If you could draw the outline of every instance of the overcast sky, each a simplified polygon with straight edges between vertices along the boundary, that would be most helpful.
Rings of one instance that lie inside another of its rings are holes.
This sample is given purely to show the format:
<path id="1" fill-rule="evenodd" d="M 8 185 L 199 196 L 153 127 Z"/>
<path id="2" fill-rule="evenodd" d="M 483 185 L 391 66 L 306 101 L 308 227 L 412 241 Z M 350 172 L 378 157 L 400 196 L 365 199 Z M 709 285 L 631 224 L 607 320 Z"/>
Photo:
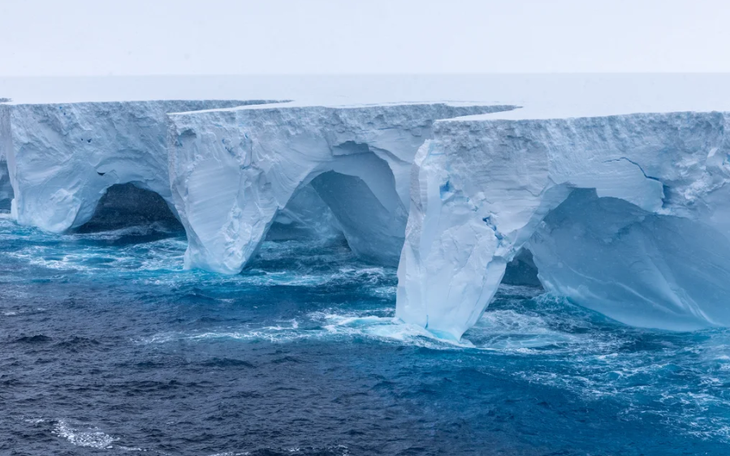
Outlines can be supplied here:
<path id="1" fill-rule="evenodd" d="M 730 72 L 730 0 L 297 0 L 0 0 L 0 76 L 41 75 L 259 74 L 573 72 Z"/>

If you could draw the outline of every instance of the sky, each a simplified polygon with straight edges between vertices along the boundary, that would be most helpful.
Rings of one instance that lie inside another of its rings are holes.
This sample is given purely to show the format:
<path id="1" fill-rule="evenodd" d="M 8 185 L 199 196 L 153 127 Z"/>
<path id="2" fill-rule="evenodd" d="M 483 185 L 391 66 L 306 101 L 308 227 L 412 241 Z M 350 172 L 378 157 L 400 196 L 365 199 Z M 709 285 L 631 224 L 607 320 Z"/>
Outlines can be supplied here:
<path id="1" fill-rule="evenodd" d="M 313 74 L 399 74 L 621 72 L 730 72 L 730 0 L 293 0 L 0 0 L 0 76 L 188 75 Z"/>

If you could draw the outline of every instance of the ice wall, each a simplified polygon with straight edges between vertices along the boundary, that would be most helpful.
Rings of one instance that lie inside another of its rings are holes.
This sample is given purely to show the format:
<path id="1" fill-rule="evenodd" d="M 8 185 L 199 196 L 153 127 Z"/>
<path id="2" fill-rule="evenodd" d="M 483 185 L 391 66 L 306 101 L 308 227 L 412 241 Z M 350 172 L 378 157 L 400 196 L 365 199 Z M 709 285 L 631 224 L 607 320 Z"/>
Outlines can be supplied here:
<path id="1" fill-rule="evenodd" d="M 167 133 L 167 112 L 175 111 L 227 107 L 262 102 L 258 101 L 146 101 L 55 104 L 21 104 L 0 106 L 0 135 L 3 153 L 7 158 L 9 177 L 14 193 L 12 211 L 19 224 L 36 226 L 46 231 L 59 232 L 80 226 L 90 219 L 100 199 L 108 187 L 115 184 L 132 183 L 141 188 L 156 192 L 171 204 L 166 143 Z"/>
<path id="2" fill-rule="evenodd" d="M 7 162 L 4 157 L 0 157 L 0 211 L 6 211 L 10 209 L 12 198 L 13 200 L 13 191 L 12 186 L 10 182 L 9 174 L 7 166 Z"/>
<path id="3" fill-rule="evenodd" d="M 11 203 L 13 196 L 13 191 L 10 179 L 5 150 L 10 146 L 9 137 L 9 113 L 6 105 L 1 104 L 5 99 L 0 99 L 0 207 L 0 211 L 6 211 L 10 210 Z"/>
<path id="4" fill-rule="evenodd" d="M 436 103 L 339 107 L 301 106 L 254 107 L 171 114 L 169 158 L 173 201 L 185 227 L 189 243 L 185 258 L 186 267 L 198 267 L 224 273 L 238 273 L 255 253 L 275 217 L 301 188 L 311 185 L 333 212 L 351 248 L 364 259 L 383 264 L 397 264 L 408 214 L 410 169 L 416 151 L 430 135 L 434 120 L 463 115 L 492 112 L 513 108 L 505 106 L 477 106 Z"/>
<path id="5" fill-rule="evenodd" d="M 496 291 L 508 263 L 523 246 L 531 249 L 543 287 L 623 322 L 634 325 L 673 329 L 686 329 L 730 323 L 730 217 L 728 115 L 716 112 L 708 113 L 637 114 L 621 116 L 544 120 L 490 120 L 486 118 L 436 122 L 433 137 L 418 150 L 412 176 L 410 214 L 398 274 L 397 316 L 442 335 L 458 338 L 477 321 Z"/>

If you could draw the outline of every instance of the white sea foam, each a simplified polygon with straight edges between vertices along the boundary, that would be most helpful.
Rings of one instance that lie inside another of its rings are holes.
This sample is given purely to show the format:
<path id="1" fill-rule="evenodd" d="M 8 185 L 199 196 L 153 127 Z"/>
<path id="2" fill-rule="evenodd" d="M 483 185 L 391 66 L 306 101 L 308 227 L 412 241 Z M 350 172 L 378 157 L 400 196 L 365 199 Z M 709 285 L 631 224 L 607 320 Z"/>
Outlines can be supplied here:
<path id="1" fill-rule="evenodd" d="M 39 424 L 46 422 L 46 420 L 42 418 L 27 418 L 29 419 L 24 419 L 25 422 L 36 425 Z"/>
<path id="2" fill-rule="evenodd" d="M 580 347 L 595 346 L 596 342 L 587 335 L 583 337 L 549 329 L 548 323 L 535 316 L 522 315 L 511 310 L 488 312 L 480 323 L 467 336 L 459 341 L 444 339 L 417 325 L 403 323 L 387 311 L 377 315 L 371 312 L 340 312 L 333 310 L 307 313 L 303 322 L 295 319 L 275 322 L 269 325 L 252 327 L 248 326 L 222 328 L 214 331 L 179 333 L 169 332 L 161 333 L 136 341 L 142 344 L 156 344 L 182 340 L 200 341 L 222 339 L 233 339 L 243 341 L 256 341 L 263 340 L 275 343 L 288 343 L 306 339 L 334 339 L 364 337 L 390 343 L 413 345 L 438 350 L 486 350 L 495 352 L 529 354 L 546 354 L 538 348 L 562 345 L 555 350 L 576 350 Z"/>
<path id="3" fill-rule="evenodd" d="M 112 445 L 118 438 L 113 437 L 95 428 L 81 430 L 73 427 L 65 420 L 58 420 L 54 426 L 53 430 L 53 434 L 67 440 L 74 445 L 81 447 L 87 447 L 99 449 L 111 449 Z"/>

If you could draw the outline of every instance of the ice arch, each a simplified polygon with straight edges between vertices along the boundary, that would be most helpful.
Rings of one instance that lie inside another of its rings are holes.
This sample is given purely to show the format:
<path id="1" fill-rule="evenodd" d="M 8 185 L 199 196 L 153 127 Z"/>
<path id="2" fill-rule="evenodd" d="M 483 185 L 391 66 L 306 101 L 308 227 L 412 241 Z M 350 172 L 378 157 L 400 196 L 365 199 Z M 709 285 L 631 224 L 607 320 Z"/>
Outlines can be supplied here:
<path id="1" fill-rule="evenodd" d="M 319 237 L 332 237 L 334 230 L 342 234 L 351 250 L 362 259 L 378 264 L 397 265 L 404 238 L 403 235 L 407 219 L 407 212 L 403 207 L 395 188 L 394 177 L 386 162 L 367 150 L 357 161 L 343 160 L 335 160 L 331 170 L 320 173 L 314 177 L 300 190 L 295 191 L 292 199 L 296 200 L 310 188 L 314 191 L 322 203 L 319 216 L 325 218 L 331 214 L 333 219 L 328 228 L 319 227 Z M 303 213 L 302 207 L 293 207 L 288 203 L 284 211 L 292 211 L 294 217 Z M 308 220 L 308 227 L 314 224 L 312 220 Z"/>
<path id="2" fill-rule="evenodd" d="M 134 226 L 154 226 L 164 231 L 182 231 L 183 228 L 172 209 L 160 195 L 152 191 L 141 188 L 132 183 L 116 184 L 108 188 L 100 200 L 91 218 L 84 224 L 74 230 L 82 233 L 114 230 Z"/>
<path id="3" fill-rule="evenodd" d="M 507 265 L 524 245 L 530 247 L 544 287 L 629 324 L 670 329 L 681 329 L 730 324 L 728 277 L 730 250 L 730 168 L 726 113 L 675 113 L 550 120 L 473 120 L 437 122 L 433 139 L 420 148 L 414 164 L 414 182 L 406 238 L 398 270 L 397 317 L 446 336 L 458 338 L 477 321 L 496 291 Z M 573 193 L 586 188 L 590 193 Z"/>
<path id="4" fill-rule="evenodd" d="M 500 284 L 536 287 L 543 287 L 538 276 L 538 269 L 534 261 L 534 256 L 527 246 L 522 248 L 506 266 L 505 273 Z"/>
<path id="5" fill-rule="evenodd" d="M 283 210 L 279 212 L 266 236 L 266 240 L 276 241 L 297 240 L 313 240 L 326 243 L 343 238 L 342 230 L 333 213 L 311 184 L 303 187 L 293 195 Z"/>
<path id="6" fill-rule="evenodd" d="M 176 114 L 170 114 L 170 168 L 173 200 L 187 232 L 188 246 L 185 257 L 186 268 L 197 267 L 228 274 L 238 273 L 255 253 L 277 215 L 300 189 L 310 184 L 335 214 L 352 249 L 366 259 L 388 264 L 396 261 L 402 244 L 407 215 L 411 163 L 418 148 L 431 134 L 431 128 L 435 119 L 507 109 L 503 106 L 457 106 L 446 104 L 410 104 L 406 105 L 382 105 L 340 108 L 313 106 L 280 106 L 264 108 L 240 108 Z"/>
<path id="7" fill-rule="evenodd" d="M 100 200 L 110 186 L 132 182 L 142 188 L 155 192 L 171 203 L 167 154 L 167 113 L 173 111 L 226 107 L 261 102 L 231 101 L 144 101 L 140 102 L 120 102 L 4 105 L 0 107 L 0 134 L 3 152 L 7 158 L 9 176 L 14 192 L 12 212 L 19 224 L 35 226 L 47 231 L 60 232 L 83 225 L 91 218 Z"/>
<path id="8" fill-rule="evenodd" d="M 707 224 L 682 217 L 650 213 L 624 200 L 615 198 L 598 198 L 593 189 L 575 189 L 563 203 L 547 215 L 529 241 L 541 279 L 547 290 L 570 298 L 576 303 L 598 311 L 617 320 L 643 327 L 658 327 L 675 330 L 692 330 L 712 325 L 730 324 L 730 241 L 717 230 Z"/>
<path id="9" fill-rule="evenodd" d="M 394 177 L 386 162 L 374 155 L 360 159 L 363 163 L 353 163 L 348 166 L 336 166 L 312 180 L 312 185 L 334 214 L 352 251 L 365 260 L 380 264 L 396 266 L 404 238 L 405 227 L 407 220 L 407 212 L 395 189 Z"/>

